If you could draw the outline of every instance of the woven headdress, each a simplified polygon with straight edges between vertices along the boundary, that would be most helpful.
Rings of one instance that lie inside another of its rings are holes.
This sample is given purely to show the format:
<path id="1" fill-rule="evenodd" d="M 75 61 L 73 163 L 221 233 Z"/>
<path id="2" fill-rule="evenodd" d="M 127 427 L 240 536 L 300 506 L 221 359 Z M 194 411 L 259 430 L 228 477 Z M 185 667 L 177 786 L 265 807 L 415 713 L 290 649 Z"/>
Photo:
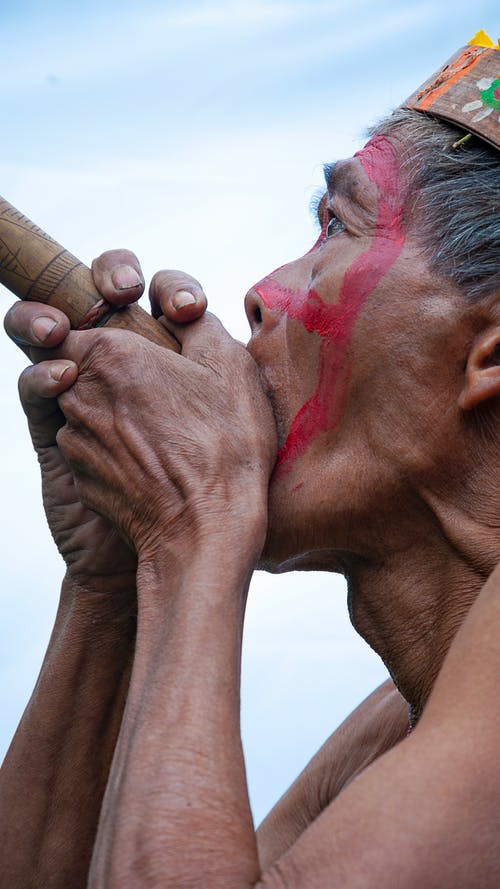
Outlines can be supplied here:
<path id="1" fill-rule="evenodd" d="M 484 31 L 479 31 L 468 45 L 459 50 L 448 62 L 403 103 L 403 107 L 424 112 L 430 115 L 450 122 L 481 138 L 500 151 L 500 39 L 495 45 Z"/>

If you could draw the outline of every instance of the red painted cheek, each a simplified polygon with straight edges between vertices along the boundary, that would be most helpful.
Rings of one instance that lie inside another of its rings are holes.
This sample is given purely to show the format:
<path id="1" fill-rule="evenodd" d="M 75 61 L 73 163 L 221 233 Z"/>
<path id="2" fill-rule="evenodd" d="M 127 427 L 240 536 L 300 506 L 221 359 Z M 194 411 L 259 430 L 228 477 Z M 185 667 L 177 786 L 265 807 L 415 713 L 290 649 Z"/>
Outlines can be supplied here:
<path id="1" fill-rule="evenodd" d="M 326 304 L 314 290 L 303 291 L 284 288 L 272 274 L 254 287 L 268 308 L 285 312 L 289 318 L 295 319 L 311 332 L 315 332 L 321 337 L 319 379 L 315 392 L 294 417 L 286 440 L 278 455 L 274 478 L 287 472 L 320 433 L 335 428 L 341 417 L 351 374 L 351 366 L 345 364 L 345 357 L 357 318 L 367 299 L 398 257 L 404 244 L 404 235 L 402 227 L 402 205 L 396 156 L 391 143 L 382 136 L 373 138 L 357 156 L 369 178 L 378 188 L 377 218 L 373 237 L 369 248 L 356 259 L 345 272 L 337 304 Z"/>

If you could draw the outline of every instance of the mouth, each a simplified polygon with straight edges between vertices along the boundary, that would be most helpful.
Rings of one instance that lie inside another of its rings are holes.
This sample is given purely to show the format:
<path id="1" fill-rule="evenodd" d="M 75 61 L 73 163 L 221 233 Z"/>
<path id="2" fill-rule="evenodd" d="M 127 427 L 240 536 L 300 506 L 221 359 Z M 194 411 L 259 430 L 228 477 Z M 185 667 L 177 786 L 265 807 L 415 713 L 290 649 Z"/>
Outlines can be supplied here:
<path id="1" fill-rule="evenodd" d="M 282 399 L 278 398 L 276 390 L 271 385 L 264 369 L 259 368 L 259 375 L 262 388 L 270 404 L 276 426 L 278 445 L 278 454 L 280 453 L 287 438 L 288 432 L 289 422 L 284 410 Z"/>

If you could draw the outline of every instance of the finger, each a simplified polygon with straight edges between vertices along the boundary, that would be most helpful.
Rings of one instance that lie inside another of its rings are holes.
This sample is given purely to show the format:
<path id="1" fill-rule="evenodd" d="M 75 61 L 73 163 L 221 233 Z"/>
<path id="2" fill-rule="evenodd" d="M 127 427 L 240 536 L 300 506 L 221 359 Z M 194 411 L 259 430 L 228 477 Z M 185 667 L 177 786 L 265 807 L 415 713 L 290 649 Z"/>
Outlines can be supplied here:
<path id="1" fill-rule="evenodd" d="M 104 327 L 83 331 L 70 331 L 60 347 L 52 351 L 51 358 L 58 359 L 69 359 L 77 364 L 81 372 L 87 369 L 88 361 L 97 356 L 109 366 L 117 359 L 126 355 L 128 362 L 139 347 L 158 348 L 134 332 L 128 330 L 108 328 Z"/>
<path id="2" fill-rule="evenodd" d="M 55 360 L 43 362 L 26 368 L 20 376 L 18 386 L 22 407 L 28 419 L 30 430 L 35 447 L 49 447 L 55 444 L 58 430 L 65 421 L 64 417 L 58 406 L 57 397 L 72 386 L 78 375 L 78 367 L 74 362 L 66 360 Z"/>
<path id="3" fill-rule="evenodd" d="M 213 359 L 235 345 L 241 345 L 231 337 L 217 317 L 207 311 L 203 316 L 190 324 L 176 324 L 164 318 L 159 319 L 178 340 L 181 345 L 181 355 L 201 364 L 209 364 L 213 367 Z"/>
<path id="4" fill-rule="evenodd" d="M 199 318 L 206 311 L 207 299 L 201 286 L 197 280 L 183 272 L 175 270 L 161 270 L 154 275 L 149 288 L 149 295 L 152 313 L 155 318 L 159 318 L 163 314 L 167 319 L 176 323 L 187 323 Z"/>
<path id="5" fill-rule="evenodd" d="M 140 264 L 135 254 L 127 250 L 119 249 L 105 252 L 92 262 L 92 272 L 95 285 L 105 299 L 109 302 L 119 306 L 133 303 L 143 294 L 145 284 Z"/>
<path id="6" fill-rule="evenodd" d="M 32 360 L 36 360 L 35 354 L 29 347 L 55 348 L 62 342 L 70 330 L 70 322 L 66 315 L 59 310 L 51 306 L 39 303 L 26 301 L 17 301 L 7 313 L 4 319 L 4 327 L 7 334 Z"/>

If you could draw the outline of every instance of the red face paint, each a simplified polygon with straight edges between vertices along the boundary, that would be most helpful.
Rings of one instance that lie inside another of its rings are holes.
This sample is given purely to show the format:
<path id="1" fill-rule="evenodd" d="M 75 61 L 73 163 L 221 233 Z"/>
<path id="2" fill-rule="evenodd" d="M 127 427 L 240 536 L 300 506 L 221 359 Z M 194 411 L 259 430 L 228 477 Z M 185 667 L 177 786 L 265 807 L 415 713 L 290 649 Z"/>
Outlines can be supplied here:
<path id="1" fill-rule="evenodd" d="M 341 416 L 351 373 L 351 366 L 345 363 L 345 356 L 358 315 L 367 299 L 399 256 L 404 243 L 404 233 L 402 227 L 402 201 L 400 192 L 398 164 L 393 146 L 385 137 L 376 136 L 357 155 L 368 177 L 378 188 L 376 228 L 370 246 L 351 265 L 345 272 L 337 303 L 333 305 L 327 304 L 314 290 L 298 291 L 285 288 L 272 275 L 258 283 L 254 288 L 268 308 L 285 312 L 289 318 L 297 320 L 310 332 L 315 332 L 321 337 L 319 379 L 316 391 L 302 407 L 293 420 L 286 440 L 278 455 L 274 477 L 290 470 L 295 460 L 303 454 L 318 434 L 335 428 Z"/>

